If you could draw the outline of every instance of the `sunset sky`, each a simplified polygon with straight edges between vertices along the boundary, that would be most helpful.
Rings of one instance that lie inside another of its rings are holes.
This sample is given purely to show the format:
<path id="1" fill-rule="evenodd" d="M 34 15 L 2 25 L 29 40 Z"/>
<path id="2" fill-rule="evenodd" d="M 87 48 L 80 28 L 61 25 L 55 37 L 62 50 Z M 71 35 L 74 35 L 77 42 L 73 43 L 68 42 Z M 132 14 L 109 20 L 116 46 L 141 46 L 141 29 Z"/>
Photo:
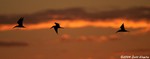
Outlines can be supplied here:
<path id="1" fill-rule="evenodd" d="M 131 55 L 144 56 L 148 56 L 150 57 L 150 25 L 150 0 L 29 0 L 1 0 L 0 3 L 0 8 L 1 6 L 0 13 L 0 59 L 120 59 L 121 54 L 122 55 Z M 24 26 L 27 27 L 22 29 L 16 28 L 12 28 L 17 25 L 17 22 L 20 17 L 24 17 Z M 53 26 L 55 22 L 57 22 L 65 29 L 59 29 L 59 34 L 57 35 L 53 29 L 49 29 Z M 124 23 L 126 29 L 130 32 L 124 33 L 116 33 L 117 30 L 119 30 L 122 23 Z"/>

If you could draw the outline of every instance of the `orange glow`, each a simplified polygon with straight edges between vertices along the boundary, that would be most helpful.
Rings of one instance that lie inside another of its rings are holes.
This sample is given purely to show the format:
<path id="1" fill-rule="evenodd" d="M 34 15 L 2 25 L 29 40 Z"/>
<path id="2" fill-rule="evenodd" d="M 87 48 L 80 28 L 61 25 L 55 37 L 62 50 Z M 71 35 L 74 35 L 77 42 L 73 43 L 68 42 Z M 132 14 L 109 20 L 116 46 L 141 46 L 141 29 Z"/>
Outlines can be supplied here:
<path id="1" fill-rule="evenodd" d="M 29 30 L 40 29 L 44 29 L 49 28 L 54 25 L 54 22 L 56 22 L 60 23 L 62 27 L 69 28 L 80 28 L 89 26 L 94 27 L 104 27 L 104 28 L 108 27 L 115 28 L 119 28 L 122 23 L 123 23 L 122 19 L 116 19 L 111 21 L 109 20 L 110 21 L 106 20 L 108 21 L 104 20 L 106 21 L 99 20 L 95 21 L 91 21 L 80 19 L 76 19 L 78 20 L 54 20 L 46 22 L 35 24 L 25 24 L 26 27 L 25 30 Z M 141 21 L 136 21 L 138 22 L 128 20 L 124 20 L 125 26 L 127 28 L 150 28 L 150 23 L 147 22 L 143 20 Z M 1 24 L 0 26 L 0 30 L 9 30 L 16 24 L 11 24 L 7 25 Z"/>
<path id="2" fill-rule="evenodd" d="M 0 25 L 0 31 L 9 30 L 13 29 L 13 25 L 9 24 L 10 25 L 7 24 L 5 25 Z"/>

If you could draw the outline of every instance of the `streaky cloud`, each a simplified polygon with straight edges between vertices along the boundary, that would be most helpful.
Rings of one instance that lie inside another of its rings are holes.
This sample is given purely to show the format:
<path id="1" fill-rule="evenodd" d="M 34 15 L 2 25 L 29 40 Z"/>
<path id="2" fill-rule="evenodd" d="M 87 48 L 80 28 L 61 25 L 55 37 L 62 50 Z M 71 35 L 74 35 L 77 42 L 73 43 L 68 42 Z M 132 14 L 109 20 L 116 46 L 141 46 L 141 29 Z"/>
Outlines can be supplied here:
<path id="1" fill-rule="evenodd" d="M 0 47 L 17 47 L 24 46 L 28 46 L 28 43 L 22 42 L 10 42 L 0 41 Z"/>
<path id="2" fill-rule="evenodd" d="M 93 21 L 98 20 L 110 20 L 118 18 L 120 18 L 124 17 L 131 20 L 138 21 L 142 19 L 146 19 L 144 20 L 149 21 L 150 17 L 149 18 L 150 14 L 150 7 L 132 7 L 134 8 L 123 9 L 119 9 L 108 11 L 104 11 L 92 13 L 86 11 L 85 9 L 81 8 L 70 8 L 66 9 L 54 10 L 48 10 L 35 13 L 31 14 L 14 15 L 0 15 L 0 24 L 14 24 L 16 20 L 20 17 L 25 17 L 26 20 L 25 23 L 30 24 L 35 24 L 43 22 L 46 22 L 52 20 L 72 20 L 81 19 Z"/>

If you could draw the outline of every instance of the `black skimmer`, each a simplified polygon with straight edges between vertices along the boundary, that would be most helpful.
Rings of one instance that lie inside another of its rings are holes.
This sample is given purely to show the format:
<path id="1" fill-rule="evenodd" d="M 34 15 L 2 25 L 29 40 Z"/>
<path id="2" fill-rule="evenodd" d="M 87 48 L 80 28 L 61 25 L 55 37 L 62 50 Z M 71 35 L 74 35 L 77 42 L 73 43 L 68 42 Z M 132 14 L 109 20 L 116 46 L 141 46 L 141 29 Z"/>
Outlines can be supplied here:
<path id="1" fill-rule="evenodd" d="M 50 27 L 53 28 L 54 28 L 55 31 L 58 35 L 58 29 L 63 27 L 60 27 L 60 24 L 55 22 L 55 26 Z"/>
<path id="2" fill-rule="evenodd" d="M 124 26 L 124 22 L 120 27 L 120 31 L 119 29 L 116 33 L 121 32 L 130 32 L 126 30 Z"/>
<path id="3" fill-rule="evenodd" d="M 17 21 L 18 25 L 17 25 L 13 28 L 26 28 L 23 26 L 23 22 L 24 18 L 22 17 Z"/>

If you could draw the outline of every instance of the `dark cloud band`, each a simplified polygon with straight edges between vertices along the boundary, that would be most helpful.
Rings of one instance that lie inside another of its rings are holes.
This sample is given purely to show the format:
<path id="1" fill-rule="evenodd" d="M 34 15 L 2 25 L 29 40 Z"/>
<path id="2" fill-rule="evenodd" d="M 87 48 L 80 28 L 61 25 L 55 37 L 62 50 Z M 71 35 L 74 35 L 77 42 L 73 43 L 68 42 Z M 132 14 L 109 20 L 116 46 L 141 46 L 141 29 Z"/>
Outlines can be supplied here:
<path id="1" fill-rule="evenodd" d="M 56 19 L 57 20 L 74 20 L 78 19 L 91 20 L 91 21 L 96 20 L 110 20 L 112 19 L 125 17 L 129 19 L 131 19 L 135 21 L 142 19 L 146 19 L 148 21 L 149 21 L 148 19 L 150 19 L 150 7 L 134 7 L 136 8 L 132 8 L 120 10 L 114 10 L 102 12 L 92 13 L 86 12 L 84 9 L 80 8 L 72 8 L 61 10 L 49 10 L 42 12 L 38 12 L 33 14 L 17 15 L 0 15 L 0 24 L 12 24 L 16 23 L 17 20 L 21 17 L 25 17 L 26 21 L 25 19 L 25 23 L 31 24 L 34 23 L 46 22 L 47 21 Z"/>
<path id="2" fill-rule="evenodd" d="M 6 47 L 19 46 L 28 46 L 28 44 L 23 42 L 6 42 L 0 41 L 0 47 Z"/>

